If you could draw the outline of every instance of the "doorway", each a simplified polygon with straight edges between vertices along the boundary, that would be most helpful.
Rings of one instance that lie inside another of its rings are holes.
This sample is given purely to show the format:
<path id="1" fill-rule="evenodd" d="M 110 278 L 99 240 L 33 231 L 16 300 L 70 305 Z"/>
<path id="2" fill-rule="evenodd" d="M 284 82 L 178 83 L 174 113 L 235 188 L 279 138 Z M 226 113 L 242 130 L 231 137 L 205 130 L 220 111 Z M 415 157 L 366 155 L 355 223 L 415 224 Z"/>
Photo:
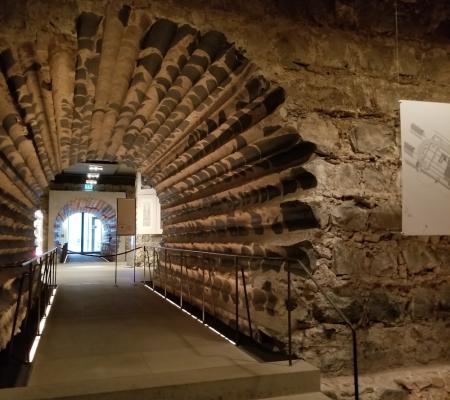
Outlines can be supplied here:
<path id="1" fill-rule="evenodd" d="M 93 214 L 85 212 L 79 212 L 71 215 L 63 222 L 63 235 L 68 245 L 68 250 L 82 254 L 89 253 L 100 253 L 102 249 L 102 245 L 104 233 L 104 227 L 102 221 Z"/>

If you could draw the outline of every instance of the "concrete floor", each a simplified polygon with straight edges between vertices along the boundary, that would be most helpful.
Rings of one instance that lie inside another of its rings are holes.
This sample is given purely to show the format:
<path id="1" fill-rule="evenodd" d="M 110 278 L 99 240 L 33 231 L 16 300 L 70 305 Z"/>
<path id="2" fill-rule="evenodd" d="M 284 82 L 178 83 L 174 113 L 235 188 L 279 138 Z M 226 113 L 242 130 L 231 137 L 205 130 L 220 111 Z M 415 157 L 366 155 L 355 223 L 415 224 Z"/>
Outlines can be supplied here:
<path id="1" fill-rule="evenodd" d="M 106 262 L 105 260 L 99 257 L 90 256 L 79 254 L 68 254 L 67 258 L 66 263 L 89 263 L 89 264 L 102 262 Z"/>
<path id="2" fill-rule="evenodd" d="M 29 385 L 34 385 L 123 376 L 188 369 L 235 365 L 255 361 L 251 357 L 182 313 L 142 286 L 133 284 L 133 269 L 121 265 L 118 270 L 118 287 L 114 286 L 114 264 L 101 263 L 97 264 L 64 264 L 60 266 L 58 277 L 59 288 L 44 337 L 41 341 L 34 363 Z M 137 272 L 140 279 L 141 270 Z"/>
<path id="3" fill-rule="evenodd" d="M 23 388 L 0 390 L 0 399 L 59 399 L 65 398 L 82 399 L 86 398 L 129 399 L 220 399 L 224 393 L 228 399 L 253 399 L 298 393 L 316 392 L 320 387 L 318 371 L 304 362 L 296 362 L 292 368 L 285 363 L 262 363 L 191 318 L 140 284 L 133 284 L 133 268 L 120 264 L 118 270 L 118 287 L 114 287 L 114 263 L 60 264 L 57 273 L 58 289 L 53 306 L 33 364 L 27 387 Z M 137 282 L 142 278 L 142 270 L 137 269 Z"/>

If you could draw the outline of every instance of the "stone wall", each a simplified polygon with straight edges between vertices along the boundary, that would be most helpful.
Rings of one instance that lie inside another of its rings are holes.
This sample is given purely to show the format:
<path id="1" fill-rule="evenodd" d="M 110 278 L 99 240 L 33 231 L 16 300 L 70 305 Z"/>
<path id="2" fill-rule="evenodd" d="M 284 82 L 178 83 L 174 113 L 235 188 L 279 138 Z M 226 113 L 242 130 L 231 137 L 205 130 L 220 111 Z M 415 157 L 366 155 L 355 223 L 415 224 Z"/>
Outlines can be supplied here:
<path id="1" fill-rule="evenodd" d="M 141 249 L 137 250 L 136 255 L 136 266 L 141 267 L 144 265 L 144 252 L 143 247 L 148 246 L 149 248 L 153 247 L 157 247 L 161 243 L 162 235 L 142 234 L 138 234 L 136 237 L 136 247 L 142 247 Z M 152 250 L 148 249 L 149 253 Z M 148 263 L 147 259 L 145 262 Z M 146 266 L 147 269 L 147 263 Z"/>
<path id="2" fill-rule="evenodd" d="M 127 3 L 147 6 L 157 15 L 193 25 L 203 30 L 214 29 L 223 32 L 259 66 L 267 77 L 278 82 L 287 92 L 286 102 L 270 117 L 273 123 L 282 122 L 298 129 L 304 139 L 314 141 L 318 146 L 316 157 L 307 167 L 317 178 L 318 186 L 306 195 L 299 192 L 282 200 L 300 200 L 311 204 L 321 228 L 287 233 L 280 239 L 273 235 L 273 245 L 288 245 L 303 240 L 312 240 L 316 261 L 315 278 L 332 292 L 332 297 L 358 327 L 362 367 L 365 371 L 402 365 L 420 364 L 449 359 L 450 315 L 450 241 L 444 237 L 402 237 L 401 222 L 398 100 L 409 99 L 450 102 L 449 7 L 446 1 L 399 1 L 399 59 L 396 61 L 395 19 L 394 2 L 328 0 L 296 2 L 286 0 L 277 2 L 258 0 L 243 2 L 219 0 L 135 1 Z M 349 370 L 351 357 L 349 333 L 310 282 L 296 275 L 294 322 L 295 353 L 331 373 L 343 373 Z M 104 1 L 63 1 L 59 7 L 48 7 L 49 2 L 31 1 L 25 2 L 5 1 L 0 18 L 4 36 L 31 35 L 39 28 L 74 35 L 73 16 L 86 9 L 103 13 Z M 258 321 L 285 320 L 284 302 L 286 290 L 285 274 L 273 269 L 255 269 L 249 276 L 252 311 Z M 231 277 L 224 272 L 217 282 L 217 297 L 223 296 L 223 317 L 232 306 Z M 281 327 L 269 333 L 275 341 L 285 342 L 285 332 Z"/>
<path id="3" fill-rule="evenodd" d="M 307 233 L 314 246 L 317 260 L 316 278 L 333 292 L 333 297 L 359 329 L 360 354 L 363 370 L 375 370 L 395 366 L 427 363 L 450 358 L 450 350 L 447 339 L 450 335 L 450 243 L 446 237 L 402 237 L 401 229 L 399 99 L 410 99 L 449 102 L 450 45 L 448 31 L 449 10 L 446 2 L 428 2 L 427 5 L 399 1 L 399 62 L 397 71 L 394 2 L 310 1 L 297 6 L 295 2 L 247 2 L 238 6 L 235 2 L 212 1 L 207 2 L 153 2 L 153 6 L 162 15 L 192 23 L 200 27 L 219 29 L 246 50 L 249 57 L 287 90 L 287 101 L 279 108 L 277 118 L 299 129 L 302 138 L 314 141 L 319 147 L 317 158 L 307 166 L 318 179 L 318 187 L 300 200 L 315 204 L 314 209 L 321 223 L 321 228 Z M 320 365 L 324 371 L 337 372 L 349 371 L 351 352 L 349 332 L 315 291 L 312 284 L 299 282 L 298 296 L 307 299 L 304 308 L 296 310 L 295 348 L 298 355 Z M 274 303 L 273 290 L 277 292 L 277 307 L 281 313 L 284 284 L 277 284 L 284 279 L 260 270 L 251 281 L 255 290 L 251 302 L 266 311 Z"/>

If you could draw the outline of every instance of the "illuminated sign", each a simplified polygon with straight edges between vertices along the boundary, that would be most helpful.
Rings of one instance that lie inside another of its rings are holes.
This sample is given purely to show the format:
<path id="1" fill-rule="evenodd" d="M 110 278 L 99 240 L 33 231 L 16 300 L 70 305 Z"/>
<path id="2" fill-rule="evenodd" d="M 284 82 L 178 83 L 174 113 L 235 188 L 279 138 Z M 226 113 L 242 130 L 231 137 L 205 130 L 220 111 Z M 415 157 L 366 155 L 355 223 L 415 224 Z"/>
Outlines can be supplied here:
<path id="1" fill-rule="evenodd" d="M 97 165 L 89 165 L 89 171 L 101 171 L 103 170 L 103 166 Z"/>

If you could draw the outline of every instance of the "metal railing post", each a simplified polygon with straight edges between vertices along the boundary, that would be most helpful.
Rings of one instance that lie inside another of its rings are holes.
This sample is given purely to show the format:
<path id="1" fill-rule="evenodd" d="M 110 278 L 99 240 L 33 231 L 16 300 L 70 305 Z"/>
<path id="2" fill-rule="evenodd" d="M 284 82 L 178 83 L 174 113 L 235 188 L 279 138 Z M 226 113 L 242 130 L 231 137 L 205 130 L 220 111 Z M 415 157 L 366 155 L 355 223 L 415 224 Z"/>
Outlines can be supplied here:
<path id="1" fill-rule="evenodd" d="M 235 281 L 235 340 L 237 344 L 239 340 L 239 290 L 238 285 L 239 287 L 238 280 L 238 261 L 237 256 L 234 256 Z"/>
<path id="2" fill-rule="evenodd" d="M 180 254 L 180 307 L 183 308 L 183 257 L 181 251 Z"/>
<path id="3" fill-rule="evenodd" d="M 17 322 L 20 309 L 23 287 L 25 276 L 26 273 L 24 272 L 21 277 L 20 279 L 18 295 L 16 302 L 16 307 L 14 315 L 12 328 L 11 333 L 9 348 L 9 355 L 11 356 L 12 354 L 14 339 Z"/>
<path id="4" fill-rule="evenodd" d="M 305 273 L 308 278 L 314 283 L 318 290 L 324 297 L 351 330 L 352 338 L 353 364 L 354 374 L 355 396 L 356 400 L 359 400 L 358 375 L 357 335 L 355 329 L 350 321 L 331 299 L 327 292 L 323 290 L 315 278 L 312 271 L 304 265 L 301 260 L 288 257 L 243 255 L 239 255 L 207 251 L 183 249 L 181 248 L 159 246 L 158 250 L 164 250 L 164 297 L 167 298 L 168 267 L 172 278 L 174 278 L 175 273 L 169 252 L 179 252 L 180 258 L 180 304 L 183 305 L 183 279 L 183 264 L 186 268 L 187 279 L 189 292 L 189 297 L 192 303 L 192 297 L 190 291 L 190 286 L 187 256 L 192 254 L 197 255 L 201 258 L 202 278 L 202 322 L 205 323 L 206 317 L 206 294 L 205 292 L 209 285 L 211 311 L 214 316 L 216 316 L 215 304 L 213 290 L 213 266 L 211 262 L 216 262 L 217 256 L 222 263 L 222 258 L 233 257 L 235 278 L 235 315 L 236 319 L 235 326 L 236 344 L 241 336 L 239 321 L 240 323 L 239 268 L 242 276 L 244 298 L 248 323 L 249 335 L 254 341 L 248 292 L 246 283 L 245 264 L 240 262 L 240 258 L 251 261 L 257 259 L 282 261 L 286 263 L 287 281 L 287 302 L 288 326 L 288 352 L 289 365 L 292 365 L 294 356 L 293 352 L 292 335 L 292 315 L 293 307 L 292 292 L 293 288 L 292 275 L 292 266 L 295 262 Z M 162 284 L 161 269 L 161 263 L 159 260 L 159 254 L 154 246 L 154 259 L 157 254 L 159 276 Z M 171 290 L 176 292 L 176 279 L 173 280 Z M 149 255 L 147 255 L 150 269 Z M 206 280 L 206 273 L 208 273 L 208 277 Z"/>
<path id="5" fill-rule="evenodd" d="M 55 281 L 55 287 L 57 284 L 57 276 L 58 260 L 56 248 L 54 251 L 53 249 L 55 261 L 55 275 L 54 277 Z"/>
<path id="6" fill-rule="evenodd" d="M 249 305 L 248 295 L 246 286 L 246 282 L 244 268 L 245 267 L 241 266 L 241 271 L 243 283 L 244 291 L 244 295 L 247 313 L 248 323 L 249 330 L 250 336 L 250 338 L 254 339 L 253 338 L 252 326 L 251 319 Z"/>
<path id="7" fill-rule="evenodd" d="M 145 286 L 146 284 L 146 264 L 147 254 L 146 247 L 144 244 L 143 249 L 143 280 Z"/>
<path id="8" fill-rule="evenodd" d="M 205 322 L 205 271 L 206 257 L 203 261 L 202 266 L 202 319 L 203 325 Z"/>
<path id="9" fill-rule="evenodd" d="M 210 289 L 210 296 L 213 312 L 214 316 L 216 316 L 215 307 L 214 297 L 213 290 L 213 284 L 211 268 L 211 259 L 209 259 L 208 264 L 209 285 Z"/>
<path id="10" fill-rule="evenodd" d="M 353 328 L 352 331 L 352 341 L 353 361 L 354 380 L 355 394 L 355 400 L 359 400 L 359 392 L 358 371 L 358 365 L 357 344 L 357 339 L 356 332 Z"/>
<path id="11" fill-rule="evenodd" d="M 49 300 L 49 284 L 48 286 L 49 278 L 49 271 L 50 267 L 49 260 L 49 256 L 47 253 L 45 256 L 44 279 L 44 294 L 45 310 L 44 314 L 47 318 L 47 311 L 46 305 L 48 304 Z"/>
<path id="12" fill-rule="evenodd" d="M 27 311 L 24 323 L 26 327 L 28 324 L 29 317 L 31 312 L 32 304 L 33 286 L 34 272 L 34 266 L 35 266 L 34 262 L 29 263 L 28 274 L 28 292 L 27 307 Z"/>
<path id="13" fill-rule="evenodd" d="M 289 366 L 292 366 L 292 323 L 291 316 L 292 312 L 291 295 L 291 270 L 289 261 L 287 261 L 287 284 L 288 282 L 287 294 L 288 298 L 287 298 L 288 320 L 288 348 Z"/>
<path id="14" fill-rule="evenodd" d="M 162 284 L 161 269 L 161 265 L 160 261 L 159 254 L 154 248 L 153 253 L 153 265 L 155 274 L 154 277 L 156 274 L 156 268 L 158 271 L 158 278 L 159 276 L 160 285 Z M 155 277 L 152 282 L 152 286 L 154 290 L 155 288 Z"/>
<path id="15" fill-rule="evenodd" d="M 193 305 L 192 298 L 192 296 L 190 288 L 190 281 L 188 263 L 188 256 L 185 256 L 185 268 L 186 274 L 187 290 L 187 294 L 189 298 L 189 302 Z"/>
<path id="16" fill-rule="evenodd" d="M 54 274 L 53 267 L 53 255 L 51 252 L 49 255 L 49 286 L 50 288 L 53 287 L 53 272 Z"/>
<path id="17" fill-rule="evenodd" d="M 43 263 L 43 259 L 41 256 L 39 263 L 39 270 L 37 282 L 38 297 L 37 300 L 37 326 L 36 330 L 38 336 L 40 333 L 40 324 L 42 308 L 42 286 L 43 288 L 42 281 L 42 273 Z"/>
<path id="18" fill-rule="evenodd" d="M 164 276 L 165 274 L 164 281 L 164 297 L 167 298 L 167 258 L 168 254 L 167 253 L 167 249 L 165 249 L 164 267 Z"/>
<path id="19" fill-rule="evenodd" d="M 136 282 L 136 261 L 137 249 L 136 251 L 137 243 L 137 238 L 135 233 L 134 238 L 134 246 L 133 263 L 133 279 L 134 285 Z"/>
<path id="20" fill-rule="evenodd" d="M 146 258 L 149 271 L 149 278 L 152 289 L 154 290 L 154 279 L 155 281 L 154 273 L 155 269 L 154 266 L 155 260 L 154 262 L 155 256 L 155 252 L 153 249 L 152 256 L 152 262 L 150 259 L 150 255 L 147 247 L 144 255 Z M 145 263 L 144 265 L 144 275 L 145 273 Z M 145 275 L 144 277 L 144 281 L 146 282 L 145 279 Z"/>

